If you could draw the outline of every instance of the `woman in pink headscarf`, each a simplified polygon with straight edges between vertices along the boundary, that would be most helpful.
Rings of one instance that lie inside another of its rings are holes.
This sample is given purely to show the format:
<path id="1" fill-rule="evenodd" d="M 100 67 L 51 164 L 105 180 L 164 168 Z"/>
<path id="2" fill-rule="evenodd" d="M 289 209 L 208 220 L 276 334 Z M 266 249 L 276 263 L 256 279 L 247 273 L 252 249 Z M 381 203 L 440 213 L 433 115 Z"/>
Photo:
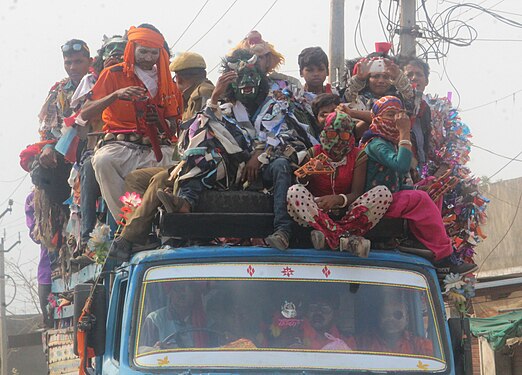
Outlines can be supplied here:
<path id="1" fill-rule="evenodd" d="M 393 201 L 384 217 L 407 219 L 411 232 L 425 247 L 434 253 L 434 263 L 439 273 L 458 273 L 465 274 L 475 270 L 477 265 L 466 263 L 460 263 L 452 258 L 453 250 L 452 243 L 446 232 L 442 219 L 440 210 L 427 193 L 404 183 L 406 175 L 409 171 L 412 159 L 412 144 L 410 138 L 411 122 L 404 110 L 401 100 L 393 96 L 384 96 L 374 103 L 372 110 L 372 122 L 369 129 L 363 136 L 361 140 L 367 157 L 366 192 L 376 186 L 385 185 L 392 192 Z"/>

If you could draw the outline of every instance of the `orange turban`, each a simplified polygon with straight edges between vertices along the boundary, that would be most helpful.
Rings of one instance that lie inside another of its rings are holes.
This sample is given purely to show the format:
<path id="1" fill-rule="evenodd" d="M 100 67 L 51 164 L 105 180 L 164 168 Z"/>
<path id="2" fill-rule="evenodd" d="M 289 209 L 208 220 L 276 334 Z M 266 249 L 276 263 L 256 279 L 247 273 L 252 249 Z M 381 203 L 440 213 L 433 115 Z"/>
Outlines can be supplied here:
<path id="1" fill-rule="evenodd" d="M 127 32 L 128 41 L 124 53 L 124 72 L 129 76 L 134 73 L 135 56 L 134 55 L 136 44 L 150 48 L 158 48 L 160 51 L 160 55 L 156 64 L 158 71 L 158 93 L 161 104 L 170 104 L 172 99 L 176 97 L 176 90 L 174 86 L 169 68 L 169 57 L 164 47 L 164 37 L 159 33 L 147 28 L 137 28 L 133 26 Z"/>

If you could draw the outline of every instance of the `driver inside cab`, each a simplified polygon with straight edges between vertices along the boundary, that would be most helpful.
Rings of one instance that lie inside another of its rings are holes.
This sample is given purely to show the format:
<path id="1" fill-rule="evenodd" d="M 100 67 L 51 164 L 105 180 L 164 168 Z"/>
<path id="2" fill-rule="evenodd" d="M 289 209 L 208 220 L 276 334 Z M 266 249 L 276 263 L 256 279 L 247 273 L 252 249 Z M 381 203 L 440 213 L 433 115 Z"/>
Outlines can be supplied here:
<path id="1" fill-rule="evenodd" d="M 180 348 L 205 347 L 207 342 L 207 335 L 205 331 L 206 321 L 202 303 L 201 294 L 196 285 L 178 281 L 179 282 L 170 283 L 164 287 L 167 302 L 166 306 L 160 308 L 148 314 L 142 327 L 140 341 L 146 347 L 140 346 L 140 352 L 154 350 L 150 347 L 157 349 L 170 348 Z"/>

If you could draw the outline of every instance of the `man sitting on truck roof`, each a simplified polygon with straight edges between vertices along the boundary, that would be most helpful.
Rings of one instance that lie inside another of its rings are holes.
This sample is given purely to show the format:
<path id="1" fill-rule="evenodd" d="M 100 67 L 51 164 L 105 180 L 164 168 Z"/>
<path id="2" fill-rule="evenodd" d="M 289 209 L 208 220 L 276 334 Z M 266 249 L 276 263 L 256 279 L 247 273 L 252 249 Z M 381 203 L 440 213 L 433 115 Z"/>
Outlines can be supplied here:
<path id="1" fill-rule="evenodd" d="M 173 149 L 170 144 L 169 134 L 171 129 L 175 129 L 181 114 L 181 94 L 171 79 L 169 68 L 169 55 L 162 34 L 153 26 L 145 24 L 138 27 L 131 27 L 127 34 L 128 43 L 125 49 L 123 62 L 103 71 L 92 90 L 92 96 L 82 108 L 82 116 L 84 120 L 89 120 L 102 114 L 105 134 L 102 145 L 94 154 L 92 162 L 102 194 L 113 217 L 118 217 L 122 205 L 119 199 L 125 191 L 124 180 L 125 176 L 135 169 L 153 166 L 168 166 L 172 164 Z"/>
<path id="2" fill-rule="evenodd" d="M 201 192 L 206 188 L 211 188 L 222 179 L 227 186 L 238 188 L 238 180 L 222 178 L 225 167 L 229 176 L 236 176 L 238 167 L 247 160 L 250 154 L 250 144 L 255 132 L 251 118 L 266 97 L 268 90 L 266 77 L 259 73 L 254 55 L 245 50 L 238 50 L 231 56 L 226 57 L 223 64 L 224 72 L 220 77 L 203 113 L 199 114 L 193 122 L 187 121 L 183 123 L 179 144 L 179 149 L 183 160 L 178 166 L 169 170 L 170 182 L 164 174 L 154 176 L 147 188 L 144 197 L 145 201 L 126 226 L 121 236 L 114 241 L 108 256 L 124 261 L 128 259 L 132 251 L 140 251 L 132 244 L 143 242 L 150 228 L 156 209 L 159 205 L 159 199 L 168 213 L 175 212 L 188 213 L 196 206 Z M 168 184 L 171 189 L 176 181 L 176 191 L 164 190 Z M 219 105 L 218 100 L 225 98 L 224 103 Z M 242 87 L 242 82 L 249 86 Z M 151 198 L 157 194 L 157 198 Z"/>
<path id="3" fill-rule="evenodd" d="M 147 235 L 150 231 L 153 219 L 161 203 L 157 196 L 157 191 L 173 186 L 169 178 L 169 169 L 160 167 L 153 167 L 135 170 L 125 177 L 126 191 L 135 192 L 143 196 L 142 203 L 136 210 L 124 228 L 115 245 L 127 252 L 135 245 L 134 251 L 150 247 L 146 242 Z M 170 66 L 171 71 L 175 72 L 177 84 L 183 95 L 183 111 L 182 122 L 188 121 L 204 108 L 214 89 L 214 85 L 206 77 L 206 63 L 202 56 L 193 52 L 184 52 L 174 59 Z"/>

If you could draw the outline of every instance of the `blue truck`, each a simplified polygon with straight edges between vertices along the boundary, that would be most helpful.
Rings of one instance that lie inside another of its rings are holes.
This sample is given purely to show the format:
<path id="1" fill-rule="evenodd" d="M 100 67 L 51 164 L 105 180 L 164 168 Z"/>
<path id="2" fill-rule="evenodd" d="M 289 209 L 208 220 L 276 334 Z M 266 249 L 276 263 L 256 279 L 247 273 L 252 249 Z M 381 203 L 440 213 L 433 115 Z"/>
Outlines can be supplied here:
<path id="1" fill-rule="evenodd" d="M 368 258 L 359 258 L 346 253 L 308 249 L 293 249 L 283 252 L 268 248 L 204 246 L 174 247 L 166 246 L 160 249 L 136 253 L 130 261 L 115 269 L 110 282 L 110 296 L 105 296 L 106 287 L 98 285 L 99 293 L 95 293 L 93 313 L 96 323 L 89 335 L 89 344 L 97 354 L 91 373 L 116 374 L 319 374 L 327 373 L 356 374 L 468 374 L 470 370 L 469 330 L 464 319 L 456 318 L 446 319 L 445 308 L 436 272 L 430 262 L 416 255 L 393 250 L 373 250 Z M 76 287 L 75 304 L 79 306 L 92 285 L 82 283 Z M 400 336 L 394 347 L 378 344 L 389 330 Z M 329 319 L 329 337 L 322 337 L 318 328 Z M 82 309 L 76 309 L 76 322 Z"/>
<path id="2" fill-rule="evenodd" d="M 409 237 L 407 222 L 396 219 L 384 219 L 366 235 L 373 242 L 369 258 L 361 258 L 345 252 L 312 249 L 309 230 L 297 231 L 290 249 L 283 251 L 254 245 L 255 241 L 247 241 L 248 245 L 225 246 L 214 238 L 262 238 L 272 231 L 273 216 L 270 199 L 262 194 L 247 192 L 210 192 L 203 195 L 199 209 L 189 214 L 167 214 L 160 209 L 155 227 L 164 245 L 158 248 L 135 253 L 129 262 L 118 265 L 89 266 L 81 270 L 65 284 L 58 279 L 53 285 L 53 293 L 74 292 L 73 305 L 64 307 L 56 317 L 55 330 L 49 330 L 46 335 L 50 374 L 78 373 L 85 374 L 341 374 L 472 374 L 469 322 L 461 317 L 447 318 L 439 277 L 429 259 L 431 251 L 397 247 L 397 239 Z M 87 346 L 95 357 L 80 363 L 74 355 Z M 92 301 L 88 314 L 81 313 L 88 298 Z M 86 340 L 78 340 L 78 328 L 86 334 Z"/>

